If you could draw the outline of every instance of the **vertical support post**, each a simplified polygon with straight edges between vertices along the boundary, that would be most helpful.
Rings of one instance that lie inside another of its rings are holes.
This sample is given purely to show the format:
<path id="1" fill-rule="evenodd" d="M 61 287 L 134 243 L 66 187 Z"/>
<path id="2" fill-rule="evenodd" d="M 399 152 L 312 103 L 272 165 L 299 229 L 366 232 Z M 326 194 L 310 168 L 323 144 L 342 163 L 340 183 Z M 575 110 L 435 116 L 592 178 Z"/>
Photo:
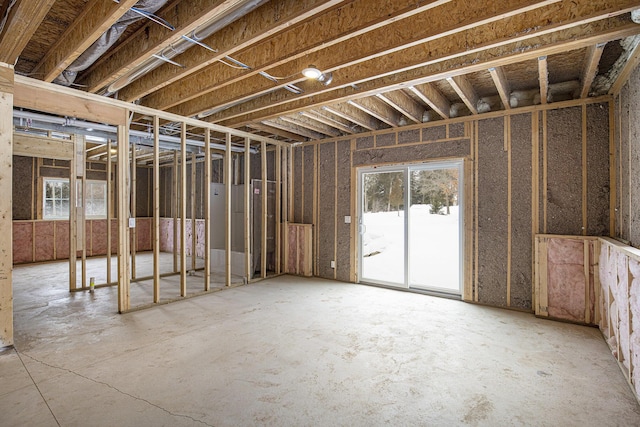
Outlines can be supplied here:
<path id="1" fill-rule="evenodd" d="M 12 239 L 8 237 L 12 235 L 12 195 L 13 178 L 12 174 L 13 168 L 13 125 L 12 121 L 13 113 L 13 98 L 14 76 L 13 67 L 0 63 L 0 193 L 9 197 L 0 197 L 0 228 L 8 236 L 0 240 L 0 348 L 13 345 L 13 306 L 12 273 L 13 264 Z"/>
<path id="2" fill-rule="evenodd" d="M 281 243 L 278 250 L 281 255 L 281 271 L 286 272 L 287 258 L 287 251 L 288 243 L 287 236 L 288 210 L 288 201 L 289 197 L 288 186 L 289 179 L 288 156 L 288 149 L 286 146 L 282 151 L 283 155 L 282 162 L 282 180 L 283 178 L 282 187 L 282 198 L 276 202 L 282 207 L 282 218 L 281 220 L 282 226 L 280 235 L 281 239 Z"/>
<path id="3" fill-rule="evenodd" d="M 531 205 L 532 217 L 532 229 L 531 233 L 532 239 L 532 254 L 535 254 L 535 237 L 538 233 L 540 227 L 539 222 L 539 213 L 540 207 L 539 200 L 540 194 L 539 189 L 540 185 L 539 176 L 540 161 L 539 154 L 539 112 L 535 111 L 532 114 L 532 183 Z M 535 264 L 535 255 L 532 259 L 532 295 L 535 290 L 536 277 L 537 271 Z"/>
<path id="4" fill-rule="evenodd" d="M 267 174 L 267 155 L 266 144 L 263 140 L 261 143 L 261 173 L 262 189 L 261 198 L 262 202 L 261 223 L 261 277 L 266 279 L 267 253 L 267 234 L 268 200 L 267 195 L 268 191 Z"/>
<path id="5" fill-rule="evenodd" d="M 582 204 L 582 235 L 586 236 L 588 229 L 588 207 L 587 203 L 588 185 L 588 173 L 587 150 L 587 111 L 586 104 L 582 104 L 582 109 L 582 196 L 581 200 Z"/>
<path id="6" fill-rule="evenodd" d="M 231 145 L 231 134 L 227 133 L 225 137 L 226 144 L 224 162 L 225 205 L 225 286 L 231 286 L 231 253 L 232 249 L 231 242 L 231 191 L 232 166 Z"/>
<path id="7" fill-rule="evenodd" d="M 276 146 L 275 161 L 275 176 L 276 180 L 275 187 L 276 185 L 275 198 L 275 243 L 274 247 L 275 253 L 275 272 L 278 276 L 281 272 L 281 212 L 282 208 L 281 199 L 282 193 L 281 189 L 282 177 L 282 146 Z"/>
<path id="8" fill-rule="evenodd" d="M 86 217 L 86 200 L 87 196 L 86 181 L 86 175 L 85 171 L 86 167 L 86 162 L 85 158 L 86 148 L 84 136 L 80 135 L 77 135 L 75 140 L 76 144 L 75 148 L 77 152 L 78 165 L 76 166 L 77 170 L 77 174 L 80 180 L 81 192 L 81 201 L 80 206 L 77 207 L 78 211 L 77 218 L 79 219 L 78 223 L 79 223 L 78 243 L 81 248 L 81 271 L 82 275 L 81 282 L 83 290 L 87 288 L 87 276 L 86 265 L 87 247 L 86 228 L 87 224 Z"/>
<path id="9" fill-rule="evenodd" d="M 288 155 L 288 177 L 289 175 L 288 184 L 288 194 L 289 196 L 287 200 L 288 208 L 287 207 L 288 212 L 287 217 L 288 221 L 294 221 L 294 215 L 293 211 L 294 207 L 293 204 L 294 200 L 293 181 L 293 146 L 287 147 Z"/>
<path id="10" fill-rule="evenodd" d="M 616 237 L 616 216 L 617 194 L 616 163 L 617 165 L 616 152 L 616 147 L 615 128 L 616 124 L 615 113 L 616 104 L 615 100 L 609 101 L 609 159 L 610 181 L 609 179 L 610 187 L 610 208 L 609 210 L 610 214 L 609 237 Z"/>
<path id="11" fill-rule="evenodd" d="M 191 266 L 191 270 L 196 271 L 197 241 L 197 232 L 196 228 L 197 224 L 196 219 L 196 165 L 197 157 L 195 152 L 193 152 L 191 158 L 191 192 L 190 190 L 191 198 L 191 211 L 191 230 L 192 238 L 191 245 L 192 249 Z"/>
<path id="12" fill-rule="evenodd" d="M 128 126 L 122 125 L 118 125 L 117 161 L 118 179 L 117 191 L 118 209 L 118 252 L 117 256 L 118 262 L 118 311 L 121 313 L 128 311 L 130 307 L 129 291 L 130 283 L 129 258 L 130 254 L 129 215 L 130 200 L 129 163 L 129 147 Z"/>
<path id="13" fill-rule="evenodd" d="M 173 195 L 171 204 L 173 217 L 173 272 L 176 273 L 179 271 L 178 254 L 178 213 L 179 207 L 178 164 L 178 153 L 176 149 L 173 154 L 173 170 L 172 179 Z"/>
<path id="14" fill-rule="evenodd" d="M 136 145 L 132 143 L 131 148 L 131 210 L 130 217 L 134 218 L 134 222 L 137 215 L 137 154 Z M 133 227 L 130 232 L 131 236 L 131 275 L 132 279 L 136 279 L 136 261 L 137 239 L 137 231 L 136 227 Z"/>
<path id="15" fill-rule="evenodd" d="M 154 115 L 153 120 L 154 146 L 153 147 L 153 240 L 153 302 L 157 304 L 160 300 L 160 262 L 159 258 L 160 254 L 160 187 L 159 144 L 159 117 Z"/>
<path id="16" fill-rule="evenodd" d="M 543 131 L 542 156 L 542 163 L 543 161 L 542 170 L 543 175 L 542 178 L 542 193 L 543 215 L 543 233 L 546 234 L 547 232 L 547 220 L 548 182 L 548 164 L 547 160 L 548 154 L 548 123 L 547 116 L 548 118 L 547 110 L 543 110 L 543 121 L 542 125 Z"/>
<path id="17" fill-rule="evenodd" d="M 245 138 L 244 167 L 244 248 L 245 272 L 246 282 L 248 283 L 252 280 L 253 272 L 252 266 L 251 243 L 252 238 L 251 231 L 251 193 L 251 175 L 250 171 L 251 159 L 250 160 L 251 154 L 250 152 L 251 146 L 249 138 Z"/>
<path id="18" fill-rule="evenodd" d="M 77 211 L 76 207 L 77 191 L 76 183 L 77 171 L 77 162 L 76 135 L 72 135 L 73 149 L 73 158 L 70 163 L 69 182 L 69 196 L 70 200 L 69 205 L 69 290 L 74 291 L 77 287 L 77 244 L 78 240 L 77 219 Z"/>
<path id="19" fill-rule="evenodd" d="M 180 225 L 180 296 L 185 297 L 187 293 L 186 284 L 187 275 L 186 254 L 186 225 L 187 201 L 186 182 L 187 178 L 186 165 L 187 161 L 186 140 L 186 125 L 183 121 L 181 125 L 181 152 L 180 156 L 181 160 L 180 183 L 180 216 L 181 220 Z"/>
<path id="20" fill-rule="evenodd" d="M 506 284 L 507 282 L 506 299 L 507 307 L 510 307 L 511 303 L 511 281 L 512 259 L 512 162 L 511 119 L 511 115 L 505 115 L 505 135 L 508 161 L 507 194 L 507 263 Z"/>
<path id="21" fill-rule="evenodd" d="M 211 211 L 210 207 L 211 201 L 211 157 L 210 134 L 210 130 L 205 128 L 205 150 L 204 169 L 203 173 L 204 211 L 204 260 L 205 264 L 204 269 L 204 291 L 210 291 L 210 254 L 211 248 L 210 229 Z"/>
<path id="22" fill-rule="evenodd" d="M 112 246 L 112 228 L 111 226 L 113 203 L 112 166 L 112 155 L 111 151 L 112 147 L 111 140 L 107 140 L 107 145 L 107 206 L 106 230 L 107 234 L 106 265 L 107 269 L 106 274 L 107 278 L 106 283 L 110 285 L 112 281 L 111 272 L 111 264 L 112 256 L 111 258 Z"/>

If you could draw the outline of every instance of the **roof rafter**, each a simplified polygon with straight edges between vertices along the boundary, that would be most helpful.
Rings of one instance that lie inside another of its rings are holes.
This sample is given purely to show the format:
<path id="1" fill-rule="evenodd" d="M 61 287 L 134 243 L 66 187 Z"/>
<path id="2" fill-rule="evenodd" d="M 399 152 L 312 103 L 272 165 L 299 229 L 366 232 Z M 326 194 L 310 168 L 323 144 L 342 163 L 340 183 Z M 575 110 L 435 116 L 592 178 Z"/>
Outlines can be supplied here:
<path id="1" fill-rule="evenodd" d="M 390 91 L 382 94 L 378 94 L 378 97 L 402 114 L 411 120 L 416 123 L 422 123 L 423 115 L 425 110 L 421 105 L 405 93 L 402 91 Z"/>
<path id="2" fill-rule="evenodd" d="M 546 104 L 548 101 L 548 90 L 549 86 L 548 75 L 548 62 L 546 56 L 539 56 L 538 59 L 538 77 L 540 89 L 540 99 L 542 104 Z"/>
<path id="3" fill-rule="evenodd" d="M 501 66 L 496 67 L 490 67 L 488 70 L 492 78 L 497 90 L 504 107 L 507 110 L 511 108 L 510 103 L 510 86 L 508 81 Z"/>
<path id="4" fill-rule="evenodd" d="M 494 0 L 488 8 L 485 3 L 473 2 L 463 9 L 454 3 L 448 3 L 423 13 L 406 18 L 390 32 L 384 27 L 351 38 L 340 43 L 301 57 L 296 57 L 284 64 L 269 70 L 273 76 L 288 76 L 277 83 L 255 75 L 242 79 L 239 84 L 230 84 L 212 76 L 217 99 L 220 105 L 230 104 L 252 98 L 259 94 L 265 94 L 289 84 L 301 84 L 307 81 L 299 72 L 311 63 L 326 71 L 334 71 L 334 84 L 342 84 L 338 75 L 344 75 L 342 68 L 365 64 L 370 78 L 403 69 L 393 59 L 402 57 L 400 64 L 429 62 L 429 56 L 436 56 L 459 46 L 463 53 L 469 50 L 467 40 L 481 40 L 485 43 L 497 43 L 492 35 L 495 31 L 494 22 L 501 19 L 508 24 L 510 19 L 521 21 L 523 16 L 540 24 L 543 7 L 557 0 L 542 1 L 522 0 Z M 190 116 L 211 110 L 210 102 L 201 96 L 170 108 L 172 112 L 186 116 Z M 516 27 L 531 31 L 524 37 L 532 35 L 530 22 L 525 26 L 514 23 L 507 28 Z M 147 100 L 143 100 L 143 104 L 163 108 Z M 508 31 L 509 38 L 518 32 Z M 558 25 L 544 21 L 548 27 Z M 535 13 L 535 20 L 527 13 Z M 548 16 L 550 12 L 546 10 L 544 16 Z M 370 40 L 380 40 L 371 44 Z M 508 43 L 508 38 L 501 43 Z"/>
<path id="5" fill-rule="evenodd" d="M 240 0 L 193 0 L 193 1 L 173 3 L 169 8 L 161 10 L 157 15 L 173 24 L 176 30 L 171 31 L 163 26 L 150 22 L 141 28 L 110 54 L 102 57 L 87 70 L 78 81 L 87 86 L 89 92 L 96 92 L 117 79 L 155 54 L 179 40 L 182 36 L 191 32 L 203 24 L 220 15 L 240 2 Z"/>
<path id="6" fill-rule="evenodd" d="M 581 83 L 582 85 L 580 93 L 580 98 L 586 98 L 588 95 L 592 84 L 596 76 L 598 70 L 598 66 L 606 43 L 602 43 L 590 47 L 588 50 L 581 78 Z"/>
<path id="7" fill-rule="evenodd" d="M 308 129 L 331 137 L 341 136 L 341 134 L 338 130 L 323 123 L 316 122 L 316 121 L 307 117 L 298 114 L 294 116 L 282 116 L 281 120 L 291 123 L 295 124 Z"/>
<path id="8" fill-rule="evenodd" d="M 138 1 L 136 0 L 122 0 L 118 3 L 109 0 L 89 1 L 78 18 L 71 24 L 52 48 L 47 52 L 38 65 L 34 68 L 33 73 L 44 73 L 43 81 L 51 82 L 88 48 L 110 27 Z"/>
<path id="9" fill-rule="evenodd" d="M 18 58 L 56 0 L 17 0 L 8 11 L 8 0 L 3 1 L 3 10 L 8 14 L 6 22 L 0 33 L 0 62 L 14 66 Z"/>
<path id="10" fill-rule="evenodd" d="M 348 101 L 349 104 L 359 109 L 385 123 L 393 127 L 398 127 L 400 124 L 400 113 L 385 103 L 372 96 L 371 98 L 362 98 L 355 101 Z"/>
<path id="11" fill-rule="evenodd" d="M 310 111 L 306 111 L 300 112 L 301 115 L 335 128 L 349 134 L 355 133 L 353 128 L 349 127 L 348 123 L 346 123 L 346 120 L 339 120 L 340 118 L 336 116 L 333 116 L 325 110 L 317 111 L 312 110 Z"/>
<path id="12" fill-rule="evenodd" d="M 282 118 L 277 118 L 266 121 L 261 122 L 268 126 L 286 131 L 297 135 L 304 138 L 297 138 L 299 139 L 310 138 L 308 139 L 316 140 L 320 139 L 324 136 L 321 133 L 310 130 L 302 126 L 282 120 Z"/>
<path id="13" fill-rule="evenodd" d="M 359 126 L 372 131 L 380 129 L 382 127 L 382 123 L 377 119 L 369 115 L 361 110 L 346 103 L 343 104 L 327 105 L 320 107 L 324 110 L 339 117 L 341 117 Z"/>
<path id="14" fill-rule="evenodd" d="M 399 72 L 392 76 L 384 76 L 359 83 L 356 89 L 352 86 L 343 86 L 330 91 L 307 92 L 294 98 L 282 93 L 274 93 L 267 97 L 262 97 L 244 105 L 242 109 L 234 107 L 229 108 L 223 112 L 211 116 L 206 120 L 218 123 L 240 123 L 281 114 L 284 110 L 288 113 L 347 101 L 347 100 L 370 96 L 409 85 L 444 79 L 448 77 L 486 70 L 487 68 L 505 65 L 514 62 L 515 58 L 519 61 L 533 60 L 542 55 L 549 55 L 585 47 L 598 43 L 610 41 L 640 33 L 640 27 L 628 19 L 614 17 L 528 39 L 526 43 L 515 41 L 509 44 L 477 52 Z"/>
<path id="15" fill-rule="evenodd" d="M 463 74 L 458 76 L 454 76 L 446 79 L 454 90 L 462 100 L 471 112 L 473 114 L 478 114 L 477 105 L 479 97 L 472 85 L 467 78 Z"/>
<path id="16" fill-rule="evenodd" d="M 450 111 L 451 105 L 448 99 L 437 89 L 433 83 L 425 83 L 420 85 L 410 86 L 409 89 L 419 97 L 422 101 L 426 103 L 437 113 L 442 117 L 446 119 L 450 117 Z"/>

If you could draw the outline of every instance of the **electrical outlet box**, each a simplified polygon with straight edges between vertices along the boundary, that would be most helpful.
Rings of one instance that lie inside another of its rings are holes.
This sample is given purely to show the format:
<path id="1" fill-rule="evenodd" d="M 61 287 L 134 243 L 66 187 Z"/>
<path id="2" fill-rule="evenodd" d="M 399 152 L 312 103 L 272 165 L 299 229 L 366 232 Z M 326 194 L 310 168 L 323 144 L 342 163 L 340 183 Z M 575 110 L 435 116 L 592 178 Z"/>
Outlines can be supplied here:
<path id="1" fill-rule="evenodd" d="M 333 269 L 337 268 L 335 266 L 335 262 L 333 259 L 331 262 L 331 268 Z"/>
<path id="2" fill-rule="evenodd" d="M 136 218 L 129 218 L 128 223 L 129 221 L 129 228 L 135 228 L 136 226 Z"/>
<path id="3" fill-rule="evenodd" d="M 344 219 L 345 224 L 350 224 L 351 222 L 351 216 L 345 216 Z"/>

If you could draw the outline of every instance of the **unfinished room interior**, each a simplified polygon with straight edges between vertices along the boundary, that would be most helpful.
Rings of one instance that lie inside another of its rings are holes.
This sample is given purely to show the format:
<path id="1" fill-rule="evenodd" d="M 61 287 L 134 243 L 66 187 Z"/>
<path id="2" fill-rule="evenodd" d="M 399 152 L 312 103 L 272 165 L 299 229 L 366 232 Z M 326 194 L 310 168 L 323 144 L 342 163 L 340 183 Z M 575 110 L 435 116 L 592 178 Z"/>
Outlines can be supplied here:
<path id="1" fill-rule="evenodd" d="M 0 0 L 0 426 L 242 426 L 246 425 L 597 426 L 640 426 L 640 0 Z"/>

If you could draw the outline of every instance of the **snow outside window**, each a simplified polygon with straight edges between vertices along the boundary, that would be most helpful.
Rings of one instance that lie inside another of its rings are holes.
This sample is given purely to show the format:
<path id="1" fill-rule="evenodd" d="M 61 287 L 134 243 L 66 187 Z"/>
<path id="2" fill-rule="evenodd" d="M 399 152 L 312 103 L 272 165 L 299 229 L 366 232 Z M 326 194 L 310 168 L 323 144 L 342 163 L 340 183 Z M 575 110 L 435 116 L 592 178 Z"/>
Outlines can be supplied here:
<path id="1" fill-rule="evenodd" d="M 43 219 L 69 219 L 70 196 L 69 179 L 58 179 L 46 178 L 44 181 Z M 98 219 L 101 218 L 106 218 L 107 210 L 106 181 L 102 181 L 86 180 L 86 195 L 85 212 L 86 218 Z"/>

